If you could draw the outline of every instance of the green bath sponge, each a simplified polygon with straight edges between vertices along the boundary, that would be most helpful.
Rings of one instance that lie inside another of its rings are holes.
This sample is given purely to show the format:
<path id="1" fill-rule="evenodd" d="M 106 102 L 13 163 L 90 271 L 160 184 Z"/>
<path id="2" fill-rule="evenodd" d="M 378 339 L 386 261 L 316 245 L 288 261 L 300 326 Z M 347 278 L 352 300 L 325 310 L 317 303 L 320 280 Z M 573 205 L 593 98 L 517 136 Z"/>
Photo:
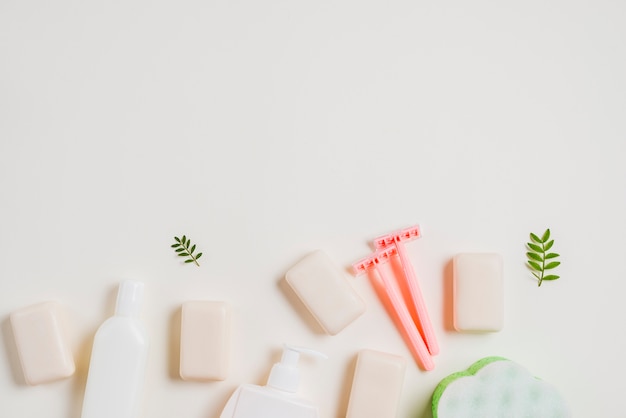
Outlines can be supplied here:
<path id="1" fill-rule="evenodd" d="M 435 389 L 432 402 L 433 418 L 569 418 L 571 415 L 563 399 L 554 387 L 530 374 L 526 369 L 514 362 L 501 357 L 487 357 L 476 362 L 465 371 L 455 373 L 443 379 Z"/>

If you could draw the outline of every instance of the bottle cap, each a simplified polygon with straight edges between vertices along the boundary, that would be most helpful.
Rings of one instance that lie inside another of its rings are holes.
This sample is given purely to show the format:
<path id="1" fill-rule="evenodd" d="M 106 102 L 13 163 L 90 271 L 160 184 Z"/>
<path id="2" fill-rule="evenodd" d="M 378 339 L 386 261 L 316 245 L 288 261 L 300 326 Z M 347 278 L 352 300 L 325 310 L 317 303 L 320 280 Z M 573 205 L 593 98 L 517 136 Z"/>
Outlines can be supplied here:
<path id="1" fill-rule="evenodd" d="M 138 317 L 143 297 L 144 283 L 136 281 L 127 280 L 122 282 L 119 286 L 116 305 L 115 314 L 121 316 Z"/>
<path id="2" fill-rule="evenodd" d="M 317 351 L 305 348 L 292 346 L 285 344 L 281 360 L 280 362 L 273 365 L 270 375 L 268 379 L 267 386 L 283 391 L 293 393 L 297 392 L 300 378 L 299 370 L 297 366 L 300 354 L 302 353 L 326 359 L 327 356 Z"/>

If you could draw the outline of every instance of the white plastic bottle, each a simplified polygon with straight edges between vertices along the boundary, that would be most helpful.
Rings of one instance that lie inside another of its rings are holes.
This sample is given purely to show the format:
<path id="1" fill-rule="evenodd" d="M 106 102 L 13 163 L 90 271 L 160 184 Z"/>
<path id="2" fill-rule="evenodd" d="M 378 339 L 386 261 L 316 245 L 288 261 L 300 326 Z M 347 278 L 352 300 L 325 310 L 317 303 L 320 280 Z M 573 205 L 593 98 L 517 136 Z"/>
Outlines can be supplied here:
<path id="1" fill-rule="evenodd" d="M 225 406 L 220 418 L 319 418 L 319 412 L 317 406 L 308 401 L 295 396 L 299 383 L 299 372 L 297 365 L 300 353 L 304 353 L 326 358 L 326 356 L 316 351 L 312 350 L 285 345 L 281 361 L 273 366 L 266 386 L 261 386 L 250 384 L 244 384 L 235 391 Z"/>
<path id="2" fill-rule="evenodd" d="M 82 410 L 81 418 L 139 418 L 147 356 L 148 342 L 145 330 L 139 319 L 139 315 L 143 294 L 143 282 L 125 281 L 120 284 L 118 292 L 115 315 L 104 322 L 97 331 L 94 340 Z"/>

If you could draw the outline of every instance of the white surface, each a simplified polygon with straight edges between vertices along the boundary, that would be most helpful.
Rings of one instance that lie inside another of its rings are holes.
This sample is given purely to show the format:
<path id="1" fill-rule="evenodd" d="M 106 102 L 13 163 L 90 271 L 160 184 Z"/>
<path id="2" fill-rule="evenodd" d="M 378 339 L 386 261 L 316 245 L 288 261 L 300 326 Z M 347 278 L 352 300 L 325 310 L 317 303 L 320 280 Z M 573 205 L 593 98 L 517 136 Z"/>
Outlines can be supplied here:
<path id="1" fill-rule="evenodd" d="M 465 253 L 456 255 L 453 259 L 453 313 L 454 329 L 463 332 L 479 332 L 500 331 L 503 326 L 504 309 L 503 304 L 503 273 L 502 258 L 499 254 L 491 253 Z"/>
<path id="2" fill-rule="evenodd" d="M 3 333 L 0 348 L 0 417 L 78 418 L 91 342 L 98 326 L 113 313 L 116 287 L 123 277 L 146 282 L 143 318 L 151 338 L 145 418 L 217 418 L 231 393 L 242 383 L 265 384 L 270 365 L 278 360 L 283 342 L 314 348 L 329 355 L 328 361 L 301 362 L 303 396 L 320 405 L 322 417 L 344 417 L 356 353 L 364 347 L 410 357 L 407 348 L 364 277 L 354 280 L 369 309 L 336 337 L 324 334 L 281 280 L 286 270 L 310 251 L 322 249 L 344 267 L 370 253 L 369 240 L 393 230 L 420 223 L 424 237 L 407 245 L 442 349 L 433 372 L 423 372 L 409 362 L 398 418 L 428 417 L 430 395 L 441 378 L 487 355 L 507 356 L 559 388 L 577 417 L 620 417 L 626 406 L 622 378 L 626 373 L 624 319 L 626 208 L 624 151 L 626 98 L 626 3 L 608 0 L 499 2 L 332 1 L 306 2 L 257 1 L 29 2 L 9 0 L 0 3 L 0 315 Z M 9 337 L 8 314 L 15 309 L 54 298 L 69 308 L 78 370 L 74 378 L 33 388 L 24 385 Z M 233 306 L 233 369 L 226 382 L 186 383 L 178 377 L 177 313 L 183 301 L 193 299 L 224 300 Z M 501 252 L 505 277 L 505 329 L 491 335 L 466 335 L 450 331 L 450 258 L 459 252 Z M 562 264 L 557 270 L 562 279 L 538 286 L 524 266 L 527 234 L 541 231 L 550 226 Z M 170 245 L 184 233 L 204 252 L 199 266 L 182 264 Z"/>

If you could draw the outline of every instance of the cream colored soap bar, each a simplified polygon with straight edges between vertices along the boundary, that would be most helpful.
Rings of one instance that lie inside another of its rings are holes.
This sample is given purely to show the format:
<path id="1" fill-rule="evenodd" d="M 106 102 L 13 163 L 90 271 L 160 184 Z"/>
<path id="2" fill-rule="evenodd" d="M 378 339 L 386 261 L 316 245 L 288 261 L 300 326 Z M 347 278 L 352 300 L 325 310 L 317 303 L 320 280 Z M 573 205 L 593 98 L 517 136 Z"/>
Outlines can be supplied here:
<path id="1" fill-rule="evenodd" d="M 61 379 L 71 376 L 75 370 L 74 359 L 69 345 L 66 324 L 66 319 L 60 305 L 55 302 L 45 302 L 13 312 L 10 316 L 10 320 L 19 357 L 26 383 L 30 385 L 35 385 Z"/>
<path id="2" fill-rule="evenodd" d="M 182 379 L 203 381 L 212 380 L 223 380 L 227 379 L 230 353 L 230 308 L 225 302 L 203 301 L 189 301 L 184 303 L 182 307 L 181 324 L 180 359 L 180 375 Z"/>
<path id="3" fill-rule="evenodd" d="M 402 357 L 382 352 L 370 350 L 362 350 L 358 355 L 350 396 L 346 418 L 396 418 L 398 405 L 402 390 L 406 365 L 406 360 Z"/>
<path id="4" fill-rule="evenodd" d="M 317 251 L 308 255 L 289 270 L 286 274 L 286 280 L 296 294 L 326 332 L 331 335 L 337 334 L 365 311 L 365 304 L 350 284 L 344 272 L 334 265 L 327 255 L 321 251 Z"/>
<path id="5" fill-rule="evenodd" d="M 489 253 L 463 253 L 456 256 L 453 262 L 453 283 L 454 326 L 457 331 L 474 332 L 490 332 L 502 330 L 503 325 L 503 291 L 502 260 L 500 255 Z"/>

